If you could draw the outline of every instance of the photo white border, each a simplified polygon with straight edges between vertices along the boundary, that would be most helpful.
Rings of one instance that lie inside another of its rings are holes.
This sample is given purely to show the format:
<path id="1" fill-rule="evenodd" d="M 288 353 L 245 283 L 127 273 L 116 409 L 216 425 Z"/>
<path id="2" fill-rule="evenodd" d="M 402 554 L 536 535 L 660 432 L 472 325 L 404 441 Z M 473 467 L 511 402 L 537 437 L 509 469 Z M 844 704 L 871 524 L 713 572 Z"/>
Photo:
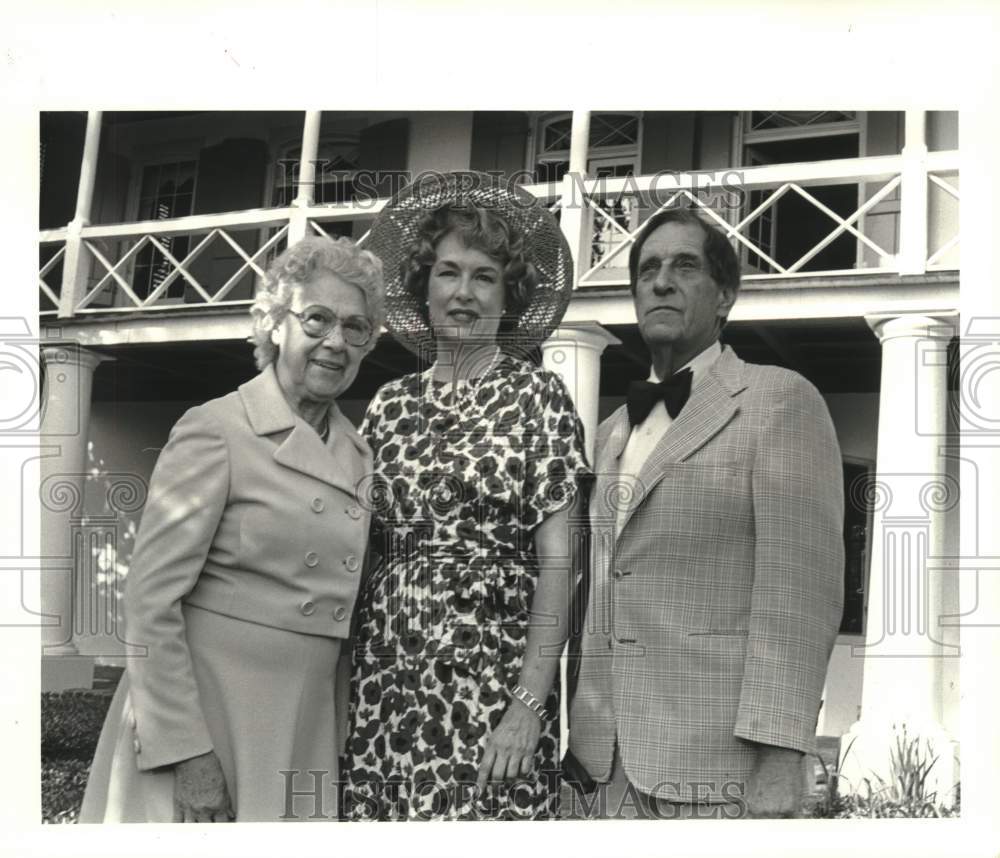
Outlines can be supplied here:
<path id="1" fill-rule="evenodd" d="M 6 178 L 0 225 L 8 255 L 3 316 L 23 316 L 36 331 L 38 110 L 133 109 L 601 109 L 694 110 L 822 107 L 848 109 L 959 109 L 962 162 L 962 323 L 975 316 L 1000 317 L 998 236 L 991 201 L 1000 198 L 997 180 L 998 137 L 997 13 L 985 3 L 845 3 L 806 7 L 788 2 L 685 4 L 507 1 L 494 9 L 380 0 L 352 4 L 221 2 L 90 2 L 76 5 L 63 0 L 12 12 L 0 54 Z M 42 826 L 39 821 L 38 631 L 1 628 L 4 685 L 0 723 L 4 744 L 0 850 L 10 855 L 265 855 L 312 850 L 356 856 L 394 851 L 400 855 L 638 854 L 691 855 L 994 855 L 1000 849 L 994 783 L 998 773 L 996 631 L 962 636 L 962 816 L 960 820 L 739 822 L 664 827 L 664 823 L 473 823 L 324 827 Z M 22 511 L 37 535 L 37 509 L 22 509 L 21 498 L 3 493 L 3 556 L 15 556 Z M 997 464 L 980 462 L 981 486 L 1000 486 Z M 962 518 L 980 508 L 997 500 L 985 495 L 963 499 Z M 4 475 L 7 487 L 19 484 L 19 469 Z M 160 54 L 174 67 L 155 67 Z"/>

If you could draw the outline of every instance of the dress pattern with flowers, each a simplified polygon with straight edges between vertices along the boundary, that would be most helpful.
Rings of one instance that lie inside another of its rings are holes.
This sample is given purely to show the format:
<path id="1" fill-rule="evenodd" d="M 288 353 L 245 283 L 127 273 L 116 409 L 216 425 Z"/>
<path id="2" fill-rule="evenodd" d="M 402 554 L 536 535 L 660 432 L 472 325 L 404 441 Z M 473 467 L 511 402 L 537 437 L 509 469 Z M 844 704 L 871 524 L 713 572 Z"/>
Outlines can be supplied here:
<path id="1" fill-rule="evenodd" d="M 545 517 L 569 506 L 589 472 L 583 449 L 582 426 L 558 376 L 505 355 L 479 379 L 453 385 L 432 381 L 430 370 L 383 385 L 370 405 L 362 429 L 375 454 L 374 476 L 368 492 L 381 535 L 373 540 L 373 550 L 382 553 L 359 599 L 349 713 L 350 729 L 343 770 L 348 785 L 347 814 L 352 818 L 527 819 L 553 817 L 558 810 L 558 682 L 544 702 L 551 720 L 544 721 L 532 773 L 519 781 L 489 787 L 482 796 L 475 794 L 476 777 L 489 734 L 498 726 L 521 674 L 530 608 L 539 575 L 532 534 Z"/>

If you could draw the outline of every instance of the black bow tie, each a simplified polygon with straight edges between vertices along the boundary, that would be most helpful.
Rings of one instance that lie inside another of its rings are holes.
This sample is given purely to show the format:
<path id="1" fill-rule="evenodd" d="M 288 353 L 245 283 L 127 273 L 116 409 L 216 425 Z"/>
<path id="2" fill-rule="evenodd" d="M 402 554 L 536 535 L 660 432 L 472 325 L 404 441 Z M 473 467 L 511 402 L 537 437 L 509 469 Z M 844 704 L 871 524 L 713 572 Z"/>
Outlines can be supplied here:
<path id="1" fill-rule="evenodd" d="M 637 425 L 646 419 L 658 401 L 663 401 L 671 418 L 677 418 L 690 396 L 693 375 L 691 369 L 686 369 L 665 380 L 658 383 L 644 381 L 634 381 L 630 383 L 627 401 L 627 409 L 631 427 Z"/>

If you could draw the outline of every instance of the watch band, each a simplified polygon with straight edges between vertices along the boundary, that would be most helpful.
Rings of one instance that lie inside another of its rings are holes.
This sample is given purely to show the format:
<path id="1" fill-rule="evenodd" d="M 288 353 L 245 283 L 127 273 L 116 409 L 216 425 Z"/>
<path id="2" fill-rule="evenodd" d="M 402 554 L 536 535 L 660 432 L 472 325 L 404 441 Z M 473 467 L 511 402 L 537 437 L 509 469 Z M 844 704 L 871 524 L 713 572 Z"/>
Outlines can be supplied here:
<path id="1" fill-rule="evenodd" d="M 544 720 L 550 720 L 543 703 L 536 698 L 529 690 L 519 684 L 514 686 L 511 692 L 513 697 L 523 703 L 534 713 Z"/>

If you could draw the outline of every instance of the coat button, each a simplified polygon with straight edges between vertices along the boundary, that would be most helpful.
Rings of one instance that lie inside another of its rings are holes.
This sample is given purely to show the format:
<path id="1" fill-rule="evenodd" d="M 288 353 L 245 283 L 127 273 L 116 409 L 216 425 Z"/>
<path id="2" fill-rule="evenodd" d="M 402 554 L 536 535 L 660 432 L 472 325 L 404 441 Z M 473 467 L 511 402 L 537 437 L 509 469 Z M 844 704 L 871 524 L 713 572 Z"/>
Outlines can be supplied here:
<path id="1" fill-rule="evenodd" d="M 141 744 L 138 738 L 133 738 L 133 748 L 135 753 L 138 754 L 141 752 Z"/>
<path id="2" fill-rule="evenodd" d="M 338 606 L 333 613 L 333 617 L 336 621 L 340 621 L 344 620 L 347 615 L 346 609 L 342 606 Z"/>
<path id="3" fill-rule="evenodd" d="M 311 505 L 312 510 L 317 513 L 321 513 L 325 508 L 325 503 L 322 498 L 317 497 L 312 500 Z"/>
<path id="4" fill-rule="evenodd" d="M 135 716 L 134 711 L 129 711 L 127 719 L 128 726 L 132 729 L 135 730 L 137 725 Z"/>
<path id="5" fill-rule="evenodd" d="M 309 551 L 305 556 L 304 561 L 306 566 L 310 567 L 314 567 L 318 565 L 319 561 L 319 555 L 314 551 Z"/>
<path id="6" fill-rule="evenodd" d="M 360 519 L 362 515 L 362 511 L 360 507 L 356 505 L 351 505 L 346 511 L 349 517 L 355 520 Z"/>
<path id="7" fill-rule="evenodd" d="M 616 569 L 614 572 L 614 578 L 620 580 L 624 577 L 623 573 L 620 569 Z"/>
<path id="8" fill-rule="evenodd" d="M 353 572 L 358 571 L 360 565 L 356 555 L 348 555 L 344 560 L 344 564 L 348 571 Z"/>
<path id="9" fill-rule="evenodd" d="M 313 614 L 316 609 L 316 604 L 312 601 L 308 600 L 303 602 L 300 606 L 300 610 L 302 614 L 308 616 Z"/>

